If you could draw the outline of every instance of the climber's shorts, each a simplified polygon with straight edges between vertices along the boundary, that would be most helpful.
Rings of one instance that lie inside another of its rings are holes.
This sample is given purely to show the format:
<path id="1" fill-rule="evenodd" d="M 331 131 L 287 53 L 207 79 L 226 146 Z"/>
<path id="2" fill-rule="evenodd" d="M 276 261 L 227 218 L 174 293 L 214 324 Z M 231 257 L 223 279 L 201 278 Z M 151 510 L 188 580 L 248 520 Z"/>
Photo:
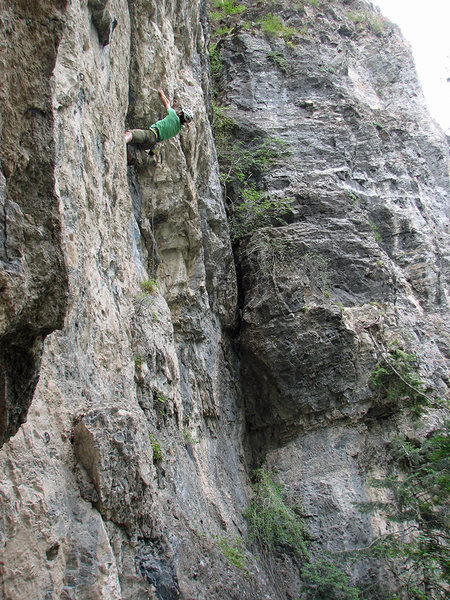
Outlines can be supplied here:
<path id="1" fill-rule="evenodd" d="M 134 129 L 130 130 L 132 137 L 132 143 L 136 145 L 143 150 L 149 150 L 154 148 L 158 142 L 159 138 L 159 134 L 156 128 L 151 127 L 151 128 L 145 130 L 139 129 Z"/>

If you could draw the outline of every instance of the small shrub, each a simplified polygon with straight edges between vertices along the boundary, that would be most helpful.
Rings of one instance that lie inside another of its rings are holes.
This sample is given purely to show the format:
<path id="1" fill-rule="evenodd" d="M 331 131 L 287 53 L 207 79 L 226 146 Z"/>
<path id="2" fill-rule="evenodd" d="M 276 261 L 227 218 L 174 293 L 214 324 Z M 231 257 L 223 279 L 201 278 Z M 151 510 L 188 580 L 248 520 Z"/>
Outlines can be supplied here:
<path id="1" fill-rule="evenodd" d="M 286 74 L 288 73 L 288 62 L 283 52 L 279 51 L 268 52 L 268 58 L 274 63 Z"/>
<path id="2" fill-rule="evenodd" d="M 284 141 L 274 137 L 256 139 L 249 145 L 231 140 L 231 135 L 235 122 L 224 114 L 225 109 L 216 109 L 214 119 L 214 131 L 222 175 L 221 179 L 224 184 L 236 182 L 248 184 L 254 183 L 273 165 L 280 159 L 287 157 L 291 154 Z"/>
<path id="3" fill-rule="evenodd" d="M 371 385 L 379 393 L 379 398 L 396 405 L 401 405 L 405 403 L 409 406 L 415 416 L 419 416 L 425 407 L 430 404 L 430 400 L 425 392 L 425 384 L 421 379 L 417 372 L 417 357 L 413 354 L 407 353 L 401 349 L 393 347 L 389 352 L 384 353 L 371 375 L 370 380 Z"/>
<path id="4" fill-rule="evenodd" d="M 153 398 L 162 404 L 166 404 L 169 400 L 167 396 L 162 392 L 156 388 L 154 388 L 153 391 Z"/>
<path id="5" fill-rule="evenodd" d="M 398 438 L 391 443 L 390 454 L 393 460 L 390 472 L 383 478 L 370 480 L 368 484 L 377 489 L 389 490 L 391 497 L 388 501 L 378 501 L 360 505 L 361 512 L 372 514 L 377 513 L 395 525 L 395 532 L 379 536 L 362 555 L 368 558 L 381 559 L 395 575 L 402 593 L 401 597 L 410 600 L 447 599 L 450 586 L 450 549 L 448 533 L 450 525 L 448 506 L 450 494 L 450 446 L 449 427 L 447 422 L 440 430 L 433 431 L 424 441 Z"/>
<path id="6" fill-rule="evenodd" d="M 248 562 L 244 552 L 243 544 L 241 539 L 217 538 L 217 544 L 225 558 L 239 570 L 243 573 L 246 579 L 250 578 L 251 574 L 247 566 Z"/>
<path id="7" fill-rule="evenodd" d="M 134 362 L 136 368 L 140 368 L 143 364 L 145 360 L 143 356 L 137 355 L 136 354 L 133 358 Z"/>
<path id="8" fill-rule="evenodd" d="M 142 290 L 145 294 L 154 294 L 158 291 L 159 287 L 160 287 L 158 282 L 154 279 L 146 279 L 148 280 L 143 280 L 140 282 L 140 286 Z"/>
<path id="9" fill-rule="evenodd" d="M 292 212 L 290 199 L 284 198 L 280 199 L 269 196 L 262 188 L 262 176 L 278 159 L 290 155 L 284 142 L 276 138 L 269 138 L 261 140 L 255 139 L 252 144 L 247 146 L 240 142 L 231 142 L 231 131 L 234 124 L 219 111 L 216 121 L 215 132 L 216 142 L 221 170 L 221 181 L 225 188 L 225 193 L 230 202 L 230 208 L 229 215 L 233 238 L 236 240 L 262 227 L 286 223 L 283 217 Z"/>
<path id="10" fill-rule="evenodd" d="M 384 17 L 367 11 L 362 11 L 357 13 L 347 12 L 347 18 L 357 25 L 362 25 L 364 26 L 373 33 L 378 36 L 384 36 L 386 33 L 386 21 Z"/>
<path id="11" fill-rule="evenodd" d="M 213 103 L 213 129 L 215 138 L 219 153 L 222 148 L 227 148 L 230 142 L 229 141 L 231 132 L 234 126 L 234 121 L 226 115 L 227 108 L 218 106 Z"/>
<path id="12" fill-rule="evenodd" d="M 256 481 L 253 487 L 253 497 L 245 514 L 249 524 L 250 539 L 269 551 L 287 549 L 297 557 L 303 557 L 308 555 L 305 541 L 306 531 L 302 519 L 285 502 L 283 498 L 283 488 L 275 483 L 267 472 L 261 468 L 255 472 Z"/>
<path id="13" fill-rule="evenodd" d="M 348 575 L 330 559 L 321 558 L 312 562 L 306 563 L 301 572 L 302 579 L 308 592 L 308 599 L 313 600 L 321 600 L 325 598 L 328 600 L 358 600 L 359 596 L 359 590 L 355 587 L 350 586 Z"/>
<path id="14" fill-rule="evenodd" d="M 133 303 L 135 314 L 139 316 L 144 314 L 151 302 L 151 300 L 148 293 L 142 292 L 138 294 L 133 298 Z"/>
<path id="15" fill-rule="evenodd" d="M 253 487 L 253 497 L 245 515 L 249 523 L 250 540 L 259 544 L 265 555 L 272 552 L 279 553 L 288 552 L 302 562 L 301 578 L 303 583 L 301 593 L 307 592 L 307 599 L 348 600 L 358 600 L 358 590 L 350 585 L 348 576 L 343 569 L 338 566 L 332 558 L 311 560 L 307 548 L 307 540 L 311 539 L 307 532 L 302 519 L 297 513 L 299 507 L 292 508 L 286 504 L 283 495 L 283 487 L 275 483 L 267 472 L 262 468 L 255 472 L 256 481 Z"/>
<path id="16" fill-rule="evenodd" d="M 222 62 L 221 62 L 217 48 L 217 44 L 212 44 L 209 50 L 209 59 L 211 74 L 214 78 L 218 78 L 222 70 L 223 66 Z"/>
<path id="17" fill-rule="evenodd" d="M 162 451 L 160 443 L 157 440 L 153 435 L 152 433 L 149 433 L 149 437 L 153 452 L 153 461 L 156 465 L 156 463 L 161 461 L 163 456 L 162 455 Z"/>
<path id="18" fill-rule="evenodd" d="M 347 195 L 350 201 L 353 205 L 357 204 L 359 200 L 357 195 L 354 193 L 348 190 Z"/>
<path id="19" fill-rule="evenodd" d="M 212 4 L 213 10 L 209 12 L 212 28 L 212 37 L 216 39 L 226 36 L 232 31 L 235 24 L 240 21 L 240 15 L 246 11 L 246 7 L 233 0 L 213 0 Z"/>
<path id="20" fill-rule="evenodd" d="M 214 8 L 218 9 L 219 12 L 215 13 L 212 13 L 211 18 L 220 18 L 227 17 L 242 13 L 246 10 L 245 6 L 236 2 L 236 0 L 213 0 L 212 4 Z"/>
<path id="21" fill-rule="evenodd" d="M 183 430 L 183 435 L 185 442 L 191 445 L 196 445 L 200 443 L 198 439 L 194 438 L 194 437 L 190 431 L 186 429 Z"/>
<path id="22" fill-rule="evenodd" d="M 369 221 L 369 223 L 373 231 L 374 236 L 376 241 L 380 244 L 382 242 L 382 238 L 377 226 L 373 221 Z"/>
<path id="23" fill-rule="evenodd" d="M 291 41 L 294 36 L 298 35 L 298 30 L 293 27 L 285 26 L 279 16 L 268 13 L 260 22 L 262 31 L 270 36 L 277 37 L 283 37 L 286 42 Z"/>
<path id="24" fill-rule="evenodd" d="M 282 30 L 283 24 L 280 17 L 270 13 L 264 17 L 261 21 L 261 25 L 262 31 L 270 35 L 276 36 L 280 35 Z"/>
<path id="25" fill-rule="evenodd" d="M 243 202 L 235 209 L 231 224 L 232 230 L 232 236 L 235 240 L 250 234 L 258 229 L 269 226 L 282 225 L 286 224 L 284 217 L 288 214 L 292 213 L 291 199 L 281 198 L 274 198 L 260 191 L 256 190 L 254 186 L 244 187 L 241 193 Z"/>
<path id="26" fill-rule="evenodd" d="M 283 234 L 278 235 L 274 229 L 264 229 L 258 231 L 258 235 L 253 236 L 247 240 L 243 254 L 248 260 L 251 260 L 253 265 L 252 270 L 255 276 L 255 281 L 257 285 L 270 286 L 274 293 L 281 310 L 287 309 L 281 292 L 280 291 L 278 278 L 282 270 L 281 265 L 284 265 L 292 259 L 292 246 L 289 241 Z"/>
<path id="27" fill-rule="evenodd" d="M 328 290 L 330 284 L 327 263 L 325 259 L 319 254 L 311 251 L 304 254 L 300 260 L 299 269 L 308 277 L 309 285 L 313 290 L 319 291 L 329 297 L 330 293 Z"/>
<path id="28" fill-rule="evenodd" d="M 372 15 L 368 20 L 368 26 L 371 31 L 376 35 L 380 37 L 386 35 L 386 20 L 382 16 Z"/>

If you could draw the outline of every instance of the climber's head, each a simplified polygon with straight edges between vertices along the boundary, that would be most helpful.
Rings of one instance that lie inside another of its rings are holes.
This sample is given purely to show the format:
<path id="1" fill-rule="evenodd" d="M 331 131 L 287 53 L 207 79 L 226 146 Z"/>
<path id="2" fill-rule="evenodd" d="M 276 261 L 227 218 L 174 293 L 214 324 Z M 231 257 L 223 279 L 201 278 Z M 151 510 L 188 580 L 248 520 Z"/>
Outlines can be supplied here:
<path id="1" fill-rule="evenodd" d="M 181 123 L 181 124 L 188 123 L 193 120 L 193 114 L 191 110 L 189 109 L 183 108 L 178 115 L 180 119 Z"/>

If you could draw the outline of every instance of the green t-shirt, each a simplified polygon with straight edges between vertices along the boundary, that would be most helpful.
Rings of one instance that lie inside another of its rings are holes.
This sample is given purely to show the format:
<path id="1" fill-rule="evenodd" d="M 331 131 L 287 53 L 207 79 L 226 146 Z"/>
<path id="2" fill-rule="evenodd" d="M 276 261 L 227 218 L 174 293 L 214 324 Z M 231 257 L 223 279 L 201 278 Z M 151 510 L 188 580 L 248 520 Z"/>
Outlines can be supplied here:
<path id="1" fill-rule="evenodd" d="M 159 137 L 158 141 L 161 141 L 169 139 L 173 137 L 179 133 L 181 129 L 181 125 L 180 120 L 176 112 L 173 108 L 169 107 L 167 110 L 167 116 L 163 119 L 156 122 L 152 127 L 157 129 L 159 133 Z"/>

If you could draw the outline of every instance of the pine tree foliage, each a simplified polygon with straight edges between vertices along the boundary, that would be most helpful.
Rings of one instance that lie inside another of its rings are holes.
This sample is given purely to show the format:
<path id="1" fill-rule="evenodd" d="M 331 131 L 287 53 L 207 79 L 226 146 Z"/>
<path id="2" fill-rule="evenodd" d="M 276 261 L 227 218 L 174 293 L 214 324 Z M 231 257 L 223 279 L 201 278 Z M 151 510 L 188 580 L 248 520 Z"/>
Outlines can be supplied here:
<path id="1" fill-rule="evenodd" d="M 415 416 L 420 416 L 424 408 L 432 404 L 426 393 L 426 387 L 419 375 L 417 371 L 417 358 L 414 354 L 408 353 L 398 347 L 392 347 L 389 352 L 383 352 L 382 358 L 374 370 L 371 377 L 371 383 L 374 389 L 376 389 L 380 397 L 384 402 L 393 404 L 397 406 L 407 405 Z"/>
<path id="2" fill-rule="evenodd" d="M 379 512 L 389 521 L 397 525 L 394 532 L 382 536 L 371 546 L 369 555 L 384 559 L 399 581 L 399 593 L 412 600 L 431 600 L 448 598 L 450 589 L 449 504 L 450 478 L 450 451 L 449 428 L 447 424 L 442 428 L 433 432 L 422 442 L 401 438 L 395 439 L 391 446 L 394 469 L 387 477 L 369 481 L 373 487 L 391 492 L 391 500 L 367 503 L 361 508 L 366 512 Z"/>

